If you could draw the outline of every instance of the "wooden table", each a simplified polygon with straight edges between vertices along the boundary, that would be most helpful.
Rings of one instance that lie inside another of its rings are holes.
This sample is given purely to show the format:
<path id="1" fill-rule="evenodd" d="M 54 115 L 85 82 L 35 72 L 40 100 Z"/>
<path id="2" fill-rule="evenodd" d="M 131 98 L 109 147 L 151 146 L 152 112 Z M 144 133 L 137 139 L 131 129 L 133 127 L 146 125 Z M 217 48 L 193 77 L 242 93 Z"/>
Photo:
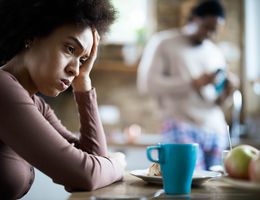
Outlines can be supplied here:
<path id="1" fill-rule="evenodd" d="M 181 199 L 212 200 L 210 199 L 225 200 L 260 200 L 260 191 L 254 190 L 248 190 L 235 188 L 231 185 L 220 180 L 211 180 L 205 183 L 199 187 L 192 187 L 190 195 L 166 195 L 163 190 L 163 186 L 146 183 L 142 180 L 127 173 L 126 174 L 123 181 L 117 182 L 113 184 L 103 188 L 90 192 L 76 192 L 71 194 L 68 200 L 85 200 L 89 199 L 93 200 L 118 199 L 131 199 L 133 200 L 138 199 L 142 200 L 153 199 L 175 199 L 173 200 Z M 135 197 L 144 197 L 142 198 L 133 198 Z M 101 197 L 99 198 L 93 198 L 95 197 Z M 110 198 L 103 198 L 108 197 Z M 122 198 L 115 198 L 120 197 Z"/>

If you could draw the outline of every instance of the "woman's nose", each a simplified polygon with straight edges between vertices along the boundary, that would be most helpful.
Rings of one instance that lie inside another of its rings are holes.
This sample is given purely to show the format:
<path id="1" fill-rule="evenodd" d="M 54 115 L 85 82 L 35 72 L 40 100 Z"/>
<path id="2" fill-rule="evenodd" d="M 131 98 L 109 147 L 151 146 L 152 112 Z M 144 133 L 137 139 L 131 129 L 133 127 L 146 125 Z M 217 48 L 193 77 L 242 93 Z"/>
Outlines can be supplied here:
<path id="1" fill-rule="evenodd" d="M 71 76 L 78 76 L 79 74 L 79 69 L 80 65 L 79 67 L 80 62 L 76 59 L 72 61 L 67 65 L 67 66 L 65 70 L 66 70 L 67 73 Z"/>

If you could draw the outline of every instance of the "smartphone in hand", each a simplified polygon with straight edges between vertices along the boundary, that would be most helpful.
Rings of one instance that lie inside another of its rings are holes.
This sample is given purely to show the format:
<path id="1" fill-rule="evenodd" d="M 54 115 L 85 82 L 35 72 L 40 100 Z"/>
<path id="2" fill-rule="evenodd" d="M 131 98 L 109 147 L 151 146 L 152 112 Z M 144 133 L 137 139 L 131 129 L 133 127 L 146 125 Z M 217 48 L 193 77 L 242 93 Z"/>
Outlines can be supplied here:
<path id="1" fill-rule="evenodd" d="M 227 81 L 227 78 L 224 70 L 222 69 L 218 69 L 216 72 L 216 76 L 214 86 L 215 84 L 215 89 L 219 96 L 223 91 L 225 86 L 225 85 Z"/>

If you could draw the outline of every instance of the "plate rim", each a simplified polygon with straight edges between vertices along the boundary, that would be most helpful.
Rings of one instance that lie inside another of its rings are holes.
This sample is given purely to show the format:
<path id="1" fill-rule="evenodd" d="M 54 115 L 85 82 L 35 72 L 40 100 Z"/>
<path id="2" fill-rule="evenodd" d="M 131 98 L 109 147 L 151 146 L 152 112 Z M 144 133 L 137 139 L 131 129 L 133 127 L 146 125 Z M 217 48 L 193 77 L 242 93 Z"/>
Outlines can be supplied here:
<path id="1" fill-rule="evenodd" d="M 144 169 L 141 169 L 131 170 L 129 173 L 132 175 L 142 179 L 145 181 L 150 182 L 154 182 L 155 180 L 159 182 L 159 181 L 162 182 L 162 176 L 151 176 L 139 174 L 136 174 L 136 172 L 140 171 L 148 173 L 148 168 Z M 219 172 L 210 171 L 206 170 L 194 170 L 198 172 L 203 172 L 203 173 L 205 172 L 213 174 L 211 175 L 213 176 L 209 176 L 193 177 L 192 179 L 193 181 L 202 180 L 206 180 L 214 178 L 218 178 L 222 176 L 223 175 Z M 146 179 L 148 179 L 153 179 L 150 181 Z M 215 176 L 212 175 L 215 174 Z"/>

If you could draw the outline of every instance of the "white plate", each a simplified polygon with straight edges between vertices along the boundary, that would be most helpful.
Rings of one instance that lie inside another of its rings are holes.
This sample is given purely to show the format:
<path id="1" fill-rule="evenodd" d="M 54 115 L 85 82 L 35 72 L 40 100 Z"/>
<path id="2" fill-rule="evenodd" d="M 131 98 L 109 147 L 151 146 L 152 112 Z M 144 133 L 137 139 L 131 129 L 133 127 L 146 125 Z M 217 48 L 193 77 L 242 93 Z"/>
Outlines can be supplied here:
<path id="1" fill-rule="evenodd" d="M 227 176 L 228 177 L 223 177 L 220 179 L 227 183 L 231 185 L 231 186 L 236 188 L 243 189 L 256 190 L 260 191 L 260 183 L 257 183 L 251 182 L 247 180 L 241 180 L 232 178 Z"/>
<path id="2" fill-rule="evenodd" d="M 213 178 L 220 177 L 221 177 L 221 173 L 217 172 L 202 170 L 195 170 L 193 176 L 192 181 L 192 185 L 195 186 L 199 186 L 203 184 L 206 181 Z M 157 184 L 161 184 L 162 186 L 162 177 L 160 176 L 148 176 L 148 169 L 142 169 L 138 170 L 134 170 L 130 172 L 130 174 L 137 177 L 142 179 L 147 182 Z"/>

